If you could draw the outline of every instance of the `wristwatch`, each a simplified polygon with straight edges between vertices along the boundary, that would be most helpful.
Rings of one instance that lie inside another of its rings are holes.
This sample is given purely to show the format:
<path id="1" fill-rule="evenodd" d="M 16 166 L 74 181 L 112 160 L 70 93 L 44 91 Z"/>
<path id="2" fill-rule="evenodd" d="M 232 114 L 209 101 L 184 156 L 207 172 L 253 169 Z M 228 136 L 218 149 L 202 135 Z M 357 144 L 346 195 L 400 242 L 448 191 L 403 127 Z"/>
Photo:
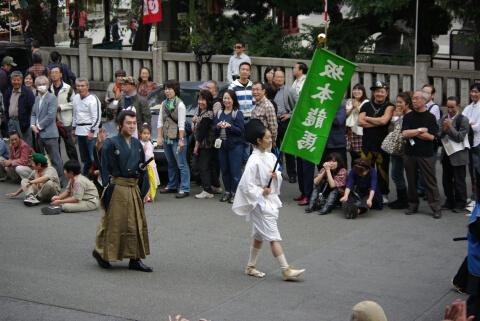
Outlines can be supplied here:
<path id="1" fill-rule="evenodd" d="M 418 132 L 421 133 L 422 133 L 422 129 L 420 128 L 418 128 Z"/>

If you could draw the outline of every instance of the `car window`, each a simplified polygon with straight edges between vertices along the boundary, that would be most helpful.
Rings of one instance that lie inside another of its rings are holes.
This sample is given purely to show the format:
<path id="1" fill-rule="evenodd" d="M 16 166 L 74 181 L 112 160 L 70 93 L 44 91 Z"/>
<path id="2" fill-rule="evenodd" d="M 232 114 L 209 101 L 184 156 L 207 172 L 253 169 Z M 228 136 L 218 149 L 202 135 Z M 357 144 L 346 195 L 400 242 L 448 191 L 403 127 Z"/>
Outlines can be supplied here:
<path id="1" fill-rule="evenodd" d="M 180 93 L 180 98 L 184 103 L 186 107 L 186 111 L 188 116 L 193 116 L 195 110 L 197 106 L 197 94 L 200 90 L 192 89 L 182 89 Z M 146 97 L 150 108 L 161 104 L 166 98 L 166 96 L 163 88 L 159 88 Z M 151 109 L 151 113 L 155 115 L 159 115 L 159 109 L 158 107 L 154 109 Z"/>

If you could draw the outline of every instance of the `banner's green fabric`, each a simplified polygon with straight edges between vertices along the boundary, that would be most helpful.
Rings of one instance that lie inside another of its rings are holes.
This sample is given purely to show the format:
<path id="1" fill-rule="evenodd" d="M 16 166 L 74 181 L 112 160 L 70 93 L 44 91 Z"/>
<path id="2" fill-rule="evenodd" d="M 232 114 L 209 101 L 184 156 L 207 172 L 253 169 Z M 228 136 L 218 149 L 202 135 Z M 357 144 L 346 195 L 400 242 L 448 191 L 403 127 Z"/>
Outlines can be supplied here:
<path id="1" fill-rule="evenodd" d="M 315 52 L 302 89 L 284 138 L 280 150 L 286 153 L 297 156 L 317 164 L 320 162 L 333 121 L 339 107 L 350 82 L 352 76 L 356 68 L 355 64 L 324 49 L 314 51 Z"/>

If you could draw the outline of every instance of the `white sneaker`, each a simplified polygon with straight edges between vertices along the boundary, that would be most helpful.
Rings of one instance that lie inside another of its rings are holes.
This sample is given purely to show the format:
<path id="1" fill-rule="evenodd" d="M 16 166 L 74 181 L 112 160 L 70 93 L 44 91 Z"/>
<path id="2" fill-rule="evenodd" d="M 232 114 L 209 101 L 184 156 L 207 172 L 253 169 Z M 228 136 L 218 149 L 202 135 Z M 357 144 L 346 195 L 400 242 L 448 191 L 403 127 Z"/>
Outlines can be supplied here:
<path id="1" fill-rule="evenodd" d="M 265 276 L 265 273 L 262 272 L 257 270 L 255 265 L 249 265 L 251 266 L 247 266 L 245 273 L 248 275 L 261 278 Z"/>
<path id="2" fill-rule="evenodd" d="M 195 198 L 200 199 L 210 199 L 214 197 L 214 195 L 209 193 L 205 191 L 202 191 L 202 193 L 198 194 L 195 195 Z"/>
<path id="3" fill-rule="evenodd" d="M 35 196 L 31 195 L 30 195 L 24 200 L 24 204 L 27 206 L 34 206 L 39 204 L 40 202 Z"/>
<path id="4" fill-rule="evenodd" d="M 388 197 L 384 196 L 382 196 L 383 200 L 383 204 L 388 204 Z"/>
<path id="5" fill-rule="evenodd" d="M 282 272 L 285 281 L 286 280 L 295 279 L 300 277 L 305 271 L 305 269 L 296 270 L 293 266 L 289 266 L 287 269 Z"/>
<path id="6" fill-rule="evenodd" d="M 221 187 L 216 187 L 212 186 L 213 194 L 221 194 L 223 191 Z"/>

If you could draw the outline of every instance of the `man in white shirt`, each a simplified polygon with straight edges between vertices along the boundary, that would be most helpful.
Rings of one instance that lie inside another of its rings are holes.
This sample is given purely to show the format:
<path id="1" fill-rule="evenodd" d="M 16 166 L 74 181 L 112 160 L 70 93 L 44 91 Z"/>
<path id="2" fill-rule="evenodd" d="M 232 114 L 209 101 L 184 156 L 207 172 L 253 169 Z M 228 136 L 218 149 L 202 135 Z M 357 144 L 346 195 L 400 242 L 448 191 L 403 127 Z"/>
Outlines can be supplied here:
<path id="1" fill-rule="evenodd" d="M 90 168 L 93 162 L 93 149 L 96 143 L 97 132 L 101 121 L 101 105 L 99 100 L 96 95 L 90 93 L 88 79 L 81 77 L 76 79 L 76 88 L 78 93 L 74 98 L 73 103 L 72 136 L 77 138 L 80 154 L 81 161 L 83 164 L 83 175 L 87 176 Z"/>
<path id="2" fill-rule="evenodd" d="M 75 95 L 73 88 L 69 84 L 62 82 L 63 75 L 60 67 L 54 66 L 51 70 L 51 76 L 52 82 L 50 90 L 57 98 L 58 103 L 57 112 L 57 118 L 60 124 L 64 127 L 65 131 L 61 136 L 64 142 L 67 155 L 69 159 L 78 161 L 77 150 L 71 134 L 72 132 L 73 103 L 73 99 Z"/>
<path id="3" fill-rule="evenodd" d="M 296 63 L 293 69 L 293 74 L 296 79 L 295 80 L 292 86 L 296 91 L 298 95 L 299 94 L 303 87 L 308 69 L 307 65 L 306 64 L 302 62 L 297 62 L 299 63 Z"/>
<path id="4" fill-rule="evenodd" d="M 470 88 L 470 96 L 472 103 L 466 107 L 462 113 L 464 115 L 468 118 L 470 122 L 471 130 L 473 130 L 474 138 L 474 142 L 473 146 L 469 150 L 469 171 L 472 183 L 472 190 L 475 185 L 475 168 L 480 168 L 480 105 L 479 101 L 480 99 L 480 83 L 473 83 Z M 471 199 L 474 199 L 474 196 L 472 195 Z"/>
<path id="5" fill-rule="evenodd" d="M 227 75 L 227 83 L 231 83 L 235 80 L 240 78 L 239 68 L 241 63 L 246 62 L 248 62 L 251 66 L 251 60 L 249 56 L 244 53 L 245 47 L 245 43 L 240 41 L 237 41 L 234 47 L 235 53 L 230 59 L 229 61 Z"/>

